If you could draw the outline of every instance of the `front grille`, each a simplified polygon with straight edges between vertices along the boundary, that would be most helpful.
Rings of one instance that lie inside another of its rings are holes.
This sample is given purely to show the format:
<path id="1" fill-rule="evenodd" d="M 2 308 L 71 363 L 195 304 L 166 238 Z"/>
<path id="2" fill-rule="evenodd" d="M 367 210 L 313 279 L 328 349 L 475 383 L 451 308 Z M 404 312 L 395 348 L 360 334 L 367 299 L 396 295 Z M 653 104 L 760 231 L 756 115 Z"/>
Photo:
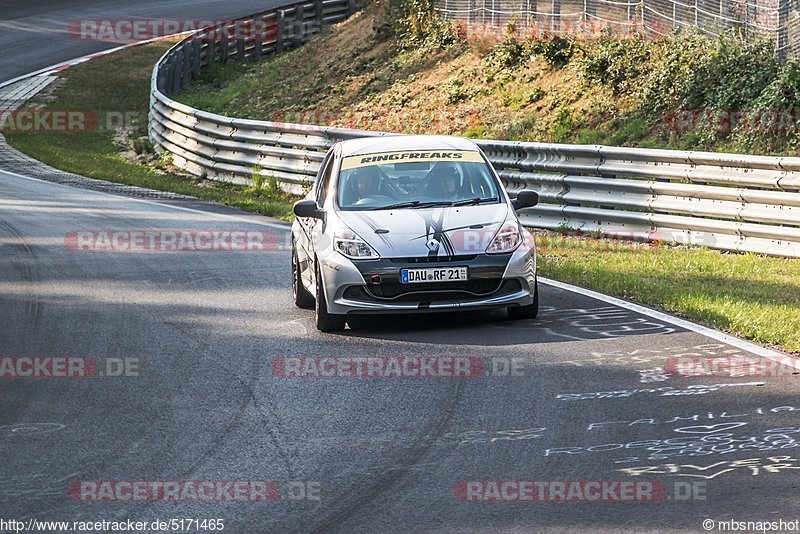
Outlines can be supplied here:
<path id="1" fill-rule="evenodd" d="M 405 264 L 409 263 L 413 264 L 422 263 L 455 262 L 468 262 L 474 260 L 478 255 L 461 255 L 459 256 L 438 256 L 424 257 L 396 258 L 390 258 L 391 263 Z"/>
<path id="2" fill-rule="evenodd" d="M 394 298 L 409 293 L 424 293 L 431 292 L 452 291 L 468 293 L 474 296 L 478 296 L 488 294 L 497 290 L 503 279 L 491 278 L 477 279 L 464 281 L 420 283 L 410 284 L 402 284 L 398 282 L 385 282 L 367 286 L 367 291 L 379 298 Z"/>
<path id="3" fill-rule="evenodd" d="M 464 301 L 475 300 L 482 297 L 499 296 L 513 293 L 522 289 L 519 280 L 480 279 L 460 282 L 446 282 L 431 284 L 413 284 L 385 283 L 366 286 L 352 286 L 346 289 L 343 295 L 347 299 L 375 302 L 391 303 L 408 302 L 419 302 Z"/>

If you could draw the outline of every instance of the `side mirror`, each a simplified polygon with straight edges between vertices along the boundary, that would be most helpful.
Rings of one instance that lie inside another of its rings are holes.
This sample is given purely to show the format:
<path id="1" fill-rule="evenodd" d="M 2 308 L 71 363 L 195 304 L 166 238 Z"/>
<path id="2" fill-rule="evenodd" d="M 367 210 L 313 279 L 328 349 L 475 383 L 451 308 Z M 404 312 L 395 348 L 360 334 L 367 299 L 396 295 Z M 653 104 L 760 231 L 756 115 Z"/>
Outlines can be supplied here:
<path id="1" fill-rule="evenodd" d="M 295 203 L 293 207 L 294 214 L 298 217 L 303 218 L 315 218 L 324 220 L 325 216 L 325 212 L 318 207 L 316 201 L 309 199 L 301 200 Z"/>
<path id="2" fill-rule="evenodd" d="M 532 207 L 538 204 L 539 200 L 539 196 L 537 192 L 532 190 L 523 190 L 519 192 L 514 200 L 512 200 L 512 207 L 516 210 Z"/>

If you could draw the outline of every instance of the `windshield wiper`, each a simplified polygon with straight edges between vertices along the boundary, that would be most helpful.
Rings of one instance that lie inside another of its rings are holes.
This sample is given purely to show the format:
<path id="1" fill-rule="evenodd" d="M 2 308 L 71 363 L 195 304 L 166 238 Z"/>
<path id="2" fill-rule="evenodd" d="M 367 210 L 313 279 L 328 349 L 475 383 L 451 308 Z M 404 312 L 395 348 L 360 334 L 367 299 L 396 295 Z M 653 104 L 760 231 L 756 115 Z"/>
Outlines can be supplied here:
<path id="1" fill-rule="evenodd" d="M 377 207 L 369 208 L 370 211 L 379 210 L 397 209 L 415 207 L 419 205 L 420 201 L 416 200 L 414 201 L 410 201 L 393 204 L 385 206 L 381 206 Z"/>
<path id="2" fill-rule="evenodd" d="M 495 202 L 499 199 L 497 197 L 483 198 L 475 197 L 477 198 L 468 199 L 452 203 L 454 207 L 471 205 L 483 203 L 488 202 Z"/>
<path id="3" fill-rule="evenodd" d="M 371 208 L 369 210 L 388 210 L 392 209 L 415 208 L 421 208 L 439 206 L 452 206 L 454 203 L 447 201 L 441 201 L 421 202 L 417 200 Z"/>

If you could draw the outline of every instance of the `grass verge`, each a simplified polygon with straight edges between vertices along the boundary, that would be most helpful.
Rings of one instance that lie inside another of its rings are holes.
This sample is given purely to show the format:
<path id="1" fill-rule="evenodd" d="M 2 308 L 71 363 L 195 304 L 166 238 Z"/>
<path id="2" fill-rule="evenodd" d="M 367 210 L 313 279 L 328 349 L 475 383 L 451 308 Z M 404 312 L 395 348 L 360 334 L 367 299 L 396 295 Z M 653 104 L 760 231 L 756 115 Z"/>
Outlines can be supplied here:
<path id="1" fill-rule="evenodd" d="M 86 112 L 86 117 L 96 117 L 98 126 L 88 131 L 66 132 L 44 131 L 5 131 L 5 136 L 13 147 L 55 168 L 84 176 L 153 189 L 184 194 L 287 220 L 292 218 L 292 204 L 298 198 L 267 187 L 253 187 L 210 181 L 182 175 L 169 164 L 169 160 L 155 156 L 146 135 L 150 75 L 154 64 L 172 43 L 163 41 L 128 49 L 70 68 L 60 74 L 61 80 L 55 90 L 34 104 L 50 111 L 61 110 Z"/>

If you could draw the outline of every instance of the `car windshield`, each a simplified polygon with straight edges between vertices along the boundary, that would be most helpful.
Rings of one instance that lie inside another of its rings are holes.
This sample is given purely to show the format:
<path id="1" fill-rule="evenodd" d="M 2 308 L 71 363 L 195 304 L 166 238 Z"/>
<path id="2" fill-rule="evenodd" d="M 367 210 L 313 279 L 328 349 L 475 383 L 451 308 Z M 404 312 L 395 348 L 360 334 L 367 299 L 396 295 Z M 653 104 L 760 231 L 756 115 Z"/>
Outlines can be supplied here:
<path id="1" fill-rule="evenodd" d="M 337 186 L 337 201 L 341 210 L 413 209 L 434 206 L 462 205 L 497 202 L 501 199 L 497 183 L 487 163 L 477 151 L 454 151 L 432 150 L 428 151 L 414 151 L 392 152 L 354 156 L 344 158 Z"/>

